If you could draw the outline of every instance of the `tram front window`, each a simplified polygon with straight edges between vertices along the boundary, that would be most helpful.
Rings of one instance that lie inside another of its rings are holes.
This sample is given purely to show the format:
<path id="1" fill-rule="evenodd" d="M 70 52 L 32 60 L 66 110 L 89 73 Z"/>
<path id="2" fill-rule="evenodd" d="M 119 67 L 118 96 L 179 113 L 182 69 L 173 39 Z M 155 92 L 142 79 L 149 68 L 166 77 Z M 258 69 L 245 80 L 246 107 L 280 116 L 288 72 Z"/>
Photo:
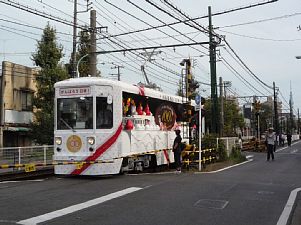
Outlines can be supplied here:
<path id="1" fill-rule="evenodd" d="M 79 129 L 93 129 L 93 98 L 91 97 L 81 97 L 79 98 L 62 98 L 57 100 L 57 128 L 58 130 Z"/>

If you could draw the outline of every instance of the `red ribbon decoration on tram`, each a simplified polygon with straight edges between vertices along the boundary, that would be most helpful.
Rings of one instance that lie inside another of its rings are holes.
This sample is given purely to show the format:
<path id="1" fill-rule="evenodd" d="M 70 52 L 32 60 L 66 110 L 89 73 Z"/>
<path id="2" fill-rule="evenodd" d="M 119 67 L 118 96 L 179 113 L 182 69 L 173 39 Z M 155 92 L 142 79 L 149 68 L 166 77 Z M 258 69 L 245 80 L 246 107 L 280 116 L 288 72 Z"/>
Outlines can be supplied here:
<path id="1" fill-rule="evenodd" d="M 144 86 L 137 86 L 139 89 L 139 95 L 144 96 L 145 96 L 145 93 Z"/>
<path id="2" fill-rule="evenodd" d="M 102 145 L 97 149 L 96 149 L 95 153 L 91 156 L 87 157 L 84 161 L 88 163 L 83 164 L 83 165 L 80 169 L 76 169 L 70 174 L 75 175 L 79 175 L 86 169 L 90 166 L 89 161 L 93 161 L 97 160 L 100 156 L 114 144 L 121 133 L 122 129 L 122 124 L 120 124 L 120 125 L 115 133 Z"/>
<path id="3" fill-rule="evenodd" d="M 167 150 L 163 150 L 164 155 L 167 161 L 167 162 L 169 166 L 170 162 L 169 156 Z"/>

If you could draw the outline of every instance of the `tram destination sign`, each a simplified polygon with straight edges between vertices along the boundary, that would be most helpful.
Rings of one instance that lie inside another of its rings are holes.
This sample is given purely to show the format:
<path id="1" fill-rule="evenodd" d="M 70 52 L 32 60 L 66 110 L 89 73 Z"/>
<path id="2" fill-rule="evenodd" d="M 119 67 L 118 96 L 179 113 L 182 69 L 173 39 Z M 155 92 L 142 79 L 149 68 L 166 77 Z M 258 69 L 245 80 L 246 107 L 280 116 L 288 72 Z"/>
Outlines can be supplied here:
<path id="1" fill-rule="evenodd" d="M 61 96 L 65 96 L 82 95 L 89 95 L 91 92 L 91 88 L 89 87 L 72 87 L 70 88 L 60 88 L 59 91 L 59 95 Z"/>

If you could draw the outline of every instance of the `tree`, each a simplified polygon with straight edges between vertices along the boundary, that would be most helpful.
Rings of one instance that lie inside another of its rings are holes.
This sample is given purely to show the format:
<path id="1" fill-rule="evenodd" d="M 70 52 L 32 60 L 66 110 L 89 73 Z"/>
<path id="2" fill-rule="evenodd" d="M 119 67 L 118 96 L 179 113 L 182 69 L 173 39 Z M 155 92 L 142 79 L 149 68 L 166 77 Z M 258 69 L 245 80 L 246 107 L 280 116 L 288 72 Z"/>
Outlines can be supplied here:
<path id="1" fill-rule="evenodd" d="M 80 59 L 82 59 L 78 66 L 79 76 L 82 77 L 86 77 L 91 74 L 90 71 L 90 56 L 88 55 L 90 52 L 91 41 L 90 36 L 87 30 L 83 30 L 79 32 L 79 43 L 77 48 L 76 59 L 77 63 Z M 68 74 L 71 76 L 73 68 L 72 67 L 72 58 L 70 55 L 70 58 L 69 63 L 65 65 L 68 71 Z M 99 70 L 97 70 L 97 76 L 101 76 L 101 71 Z"/>
<path id="2" fill-rule="evenodd" d="M 184 90 L 183 89 L 182 79 L 180 79 L 178 83 L 178 88 L 176 94 L 178 96 L 185 97 L 186 95 L 186 91 Z"/>
<path id="3" fill-rule="evenodd" d="M 63 56 L 63 47 L 57 43 L 56 31 L 53 27 L 52 29 L 48 23 L 44 30 L 40 41 L 37 42 L 37 47 L 36 52 L 32 54 L 32 59 L 36 66 L 40 67 L 40 70 L 36 80 L 37 91 L 33 99 L 34 113 L 35 119 L 31 126 L 31 135 L 34 141 L 39 144 L 53 144 L 54 118 L 54 112 L 53 108 L 54 102 L 54 84 L 59 81 L 68 78 L 67 73 L 60 61 Z"/>
<path id="4" fill-rule="evenodd" d="M 273 112 L 274 114 L 273 110 L 272 105 L 267 102 L 262 104 L 261 103 L 260 113 L 259 111 L 260 128 L 260 132 L 263 133 L 270 127 L 272 126 L 273 122 L 273 116 L 274 118 Z"/>
<path id="5" fill-rule="evenodd" d="M 238 127 L 241 131 L 244 127 L 245 125 L 243 115 L 240 113 L 239 108 L 239 107 L 234 99 L 227 99 L 224 108 L 224 135 L 227 136 L 235 136 L 237 135 L 236 131 Z"/>
<path id="6" fill-rule="evenodd" d="M 90 36 L 88 32 L 86 31 L 80 31 L 79 34 L 79 42 L 77 56 L 76 54 L 77 61 L 84 57 L 79 65 L 79 74 L 81 77 L 84 76 L 86 76 L 85 77 L 89 75 L 90 67 L 89 69 L 90 62 L 90 58 L 89 56 L 83 57 L 86 55 L 90 52 Z"/>
<path id="7" fill-rule="evenodd" d="M 236 133 L 236 129 L 238 128 L 242 130 L 244 127 L 244 120 L 243 115 L 239 112 L 239 108 L 236 102 L 232 99 L 227 99 L 224 105 L 224 128 L 223 132 L 225 136 L 233 136 L 237 135 Z M 210 99 L 206 100 L 204 108 L 205 108 L 205 112 L 209 112 L 205 114 L 205 123 L 206 129 L 212 130 L 211 129 L 211 124 L 212 116 L 210 112 L 211 112 L 211 100 Z"/>

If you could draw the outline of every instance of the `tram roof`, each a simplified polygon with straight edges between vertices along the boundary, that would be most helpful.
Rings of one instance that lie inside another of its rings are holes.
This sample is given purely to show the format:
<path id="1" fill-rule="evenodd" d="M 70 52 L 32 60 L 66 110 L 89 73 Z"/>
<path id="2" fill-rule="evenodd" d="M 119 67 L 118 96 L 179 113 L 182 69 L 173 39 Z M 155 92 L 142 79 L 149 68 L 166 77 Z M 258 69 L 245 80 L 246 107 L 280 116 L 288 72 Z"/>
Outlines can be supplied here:
<path id="1" fill-rule="evenodd" d="M 138 85 L 130 84 L 125 82 L 107 79 L 106 79 L 99 77 L 80 77 L 78 78 L 72 78 L 65 80 L 57 82 L 54 86 L 55 88 L 62 87 L 68 87 L 83 86 L 81 85 L 88 86 L 107 85 L 120 87 L 122 90 L 130 93 L 139 94 L 140 90 Z M 146 97 L 147 96 L 162 99 L 169 101 L 178 103 L 182 103 L 183 99 L 179 96 L 169 94 L 149 88 L 144 87 L 144 92 Z"/>

